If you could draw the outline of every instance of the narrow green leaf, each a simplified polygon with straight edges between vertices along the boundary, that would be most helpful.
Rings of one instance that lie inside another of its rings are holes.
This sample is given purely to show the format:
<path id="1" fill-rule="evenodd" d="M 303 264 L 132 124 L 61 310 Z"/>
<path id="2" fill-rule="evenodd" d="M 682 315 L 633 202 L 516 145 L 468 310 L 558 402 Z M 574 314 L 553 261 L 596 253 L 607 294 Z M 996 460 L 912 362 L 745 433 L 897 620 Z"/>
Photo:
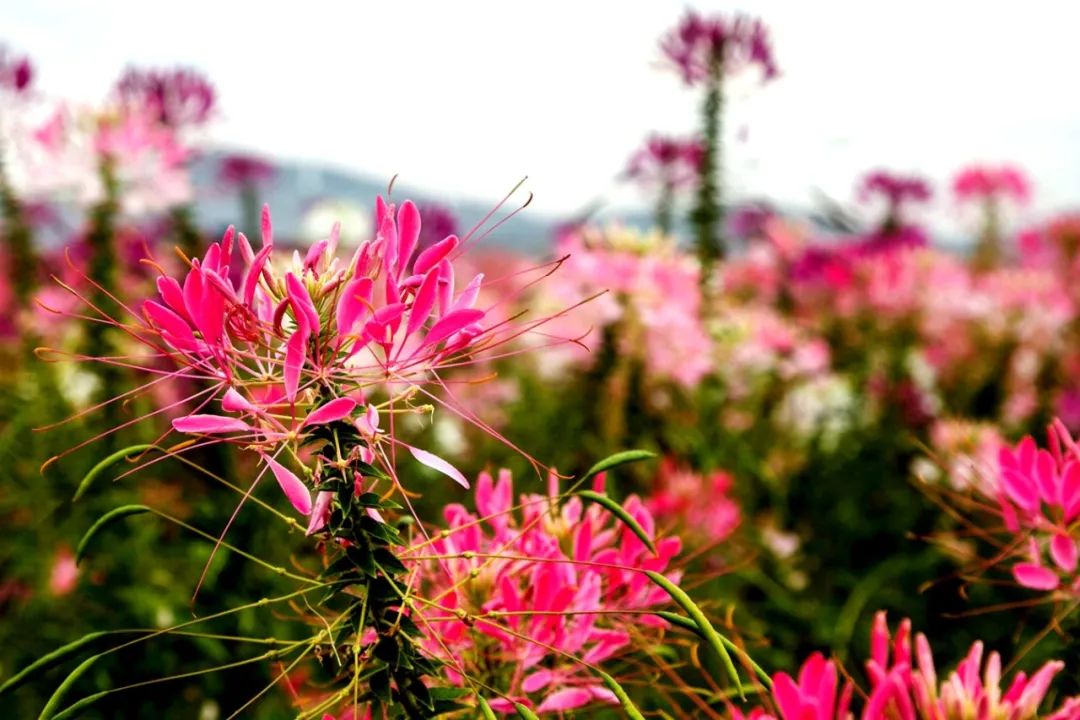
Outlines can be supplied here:
<path id="1" fill-rule="evenodd" d="M 590 490 L 581 490 L 574 493 L 582 498 L 590 500 L 602 506 L 630 528 L 634 533 L 649 549 L 655 555 L 657 551 L 655 545 L 644 529 L 623 507 L 607 495 Z"/>
<path id="2" fill-rule="evenodd" d="M 111 693 L 111 690 L 105 690 L 85 697 L 53 716 L 51 720 L 73 720 L 81 716 L 83 710 Z"/>
<path id="3" fill-rule="evenodd" d="M 150 449 L 157 449 L 157 446 L 150 444 L 136 444 L 120 450 L 106 457 L 92 467 L 81 480 L 73 497 L 73 502 L 79 500 L 96 478 L 111 466 L 132 455 L 144 452 Z"/>
<path id="4" fill-rule="evenodd" d="M 477 704 L 485 720 L 498 720 L 496 715 L 485 698 L 477 694 L 476 697 Z"/>
<path id="5" fill-rule="evenodd" d="M 0 687 L 0 696 L 20 686 L 37 675 L 62 662 L 89 645 L 113 633 L 101 631 L 90 633 L 41 657 L 5 681 Z"/>
<path id="6" fill-rule="evenodd" d="M 762 684 L 771 690 L 773 685 L 771 678 L 752 657 L 736 644 L 724 636 L 720 635 L 721 640 L 727 648 L 739 654 L 745 659 L 755 672 Z M 673 624 L 696 634 L 704 639 L 704 636 L 695 622 L 680 615 L 667 611 L 655 611 L 654 614 Z"/>
<path id="7" fill-rule="evenodd" d="M 72 671 L 56 689 L 39 716 L 39 720 L 52 720 L 59 709 L 64 697 L 76 682 L 91 666 L 101 655 L 95 655 L 85 660 Z"/>
<path id="8" fill-rule="evenodd" d="M 618 466 L 647 459 L 655 458 L 657 454 L 646 450 L 637 449 L 633 450 L 628 450 L 613 454 L 595 463 L 586 473 L 583 477 L 584 482 L 596 475 Z"/>
<path id="9" fill-rule="evenodd" d="M 530 709 L 520 703 L 515 702 L 514 706 L 518 716 L 524 720 L 539 720 L 538 716 Z"/>
<path id="10" fill-rule="evenodd" d="M 722 640 L 722 636 L 718 633 L 701 610 L 684 591 L 661 574 L 654 571 L 648 570 L 644 573 L 655 583 L 667 592 L 672 599 L 683 608 L 697 625 L 703 638 L 717 653 L 721 658 L 741 698 L 745 700 L 745 693 L 739 678 L 737 670 L 727 649 Z"/>
<path id="11" fill-rule="evenodd" d="M 604 683 L 612 692 L 621 703 L 627 715 L 632 720 L 645 720 L 643 715 L 633 702 L 619 683 L 610 675 L 598 669 L 596 671 Z"/>
<path id="12" fill-rule="evenodd" d="M 150 507 L 143 505 L 126 505 L 114 509 L 101 516 L 89 529 L 83 537 L 77 547 L 75 557 L 77 566 L 85 555 L 90 543 L 96 535 L 110 524 L 125 517 L 152 511 Z"/>

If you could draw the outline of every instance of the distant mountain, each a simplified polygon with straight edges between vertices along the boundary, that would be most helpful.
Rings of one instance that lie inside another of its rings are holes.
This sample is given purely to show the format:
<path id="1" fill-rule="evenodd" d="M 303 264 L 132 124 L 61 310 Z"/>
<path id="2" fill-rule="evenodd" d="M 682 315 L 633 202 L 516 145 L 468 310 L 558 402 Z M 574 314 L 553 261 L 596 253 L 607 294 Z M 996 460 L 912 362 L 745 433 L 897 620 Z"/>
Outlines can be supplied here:
<path id="1" fill-rule="evenodd" d="M 319 206 L 347 205 L 370 220 L 377 194 L 386 195 L 389 178 L 377 180 L 361 174 L 327 168 L 313 163 L 279 162 L 275 179 L 267 184 L 259 199 L 272 207 L 275 235 L 292 240 L 304 238 L 306 234 L 305 222 Z M 224 152 L 205 153 L 192 166 L 192 178 L 197 190 L 197 223 L 208 232 L 217 233 L 229 224 L 241 224 L 241 205 L 237 192 L 222 187 L 217 179 L 218 168 Z M 529 254 L 539 254 L 546 251 L 559 221 L 539 214 L 527 208 L 486 238 L 483 244 L 506 248 Z M 450 209 L 457 217 L 461 232 L 465 232 L 484 217 L 494 206 L 475 201 L 435 195 L 411 188 L 407 182 L 395 182 L 393 193 L 396 198 L 413 200 L 419 204 L 435 202 Z M 488 227 L 523 202 L 527 194 L 521 193 L 488 222 Z"/>

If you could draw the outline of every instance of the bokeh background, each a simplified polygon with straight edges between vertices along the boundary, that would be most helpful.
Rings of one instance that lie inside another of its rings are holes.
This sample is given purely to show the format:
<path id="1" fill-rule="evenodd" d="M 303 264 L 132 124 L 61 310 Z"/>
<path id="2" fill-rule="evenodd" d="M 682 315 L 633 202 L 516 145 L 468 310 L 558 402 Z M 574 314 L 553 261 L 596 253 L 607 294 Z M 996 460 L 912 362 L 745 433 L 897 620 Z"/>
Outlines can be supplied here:
<path id="1" fill-rule="evenodd" d="M 477 242 L 469 266 L 513 283 L 541 263 L 570 255 L 547 283 L 517 286 L 505 310 L 554 315 L 584 299 L 607 292 L 551 325 L 552 336 L 583 340 L 508 359 L 488 358 L 479 372 L 490 382 L 462 385 L 463 401 L 531 455 L 571 473 L 623 447 L 647 447 L 663 458 L 620 475 L 615 494 L 644 496 L 663 530 L 682 534 L 693 590 L 718 618 L 726 615 L 765 666 L 792 669 L 813 649 L 864 658 L 872 613 L 883 608 L 929 632 L 943 661 L 957 659 L 979 637 L 1030 669 L 1052 655 L 1072 664 L 1059 692 L 1077 692 L 1076 621 L 1044 634 L 1056 610 L 994 567 L 961 516 L 943 509 L 993 471 L 998 446 L 1041 431 L 1054 416 L 1080 431 L 1080 297 L 1075 288 L 1080 242 L 1080 95 L 1070 90 L 1078 9 L 1066 3 L 815 2 L 695 3 L 703 15 L 751 10 L 767 24 L 778 75 L 765 83 L 754 67 L 726 79 L 720 165 L 726 258 L 700 267 L 695 256 L 694 181 L 676 188 L 670 236 L 656 234 L 657 185 L 627 166 L 652 133 L 691 138 L 701 127 L 701 94 L 681 81 L 657 42 L 686 12 L 684 3 L 309 3 L 303 6 L 196 1 L 172 6 L 114 0 L 91 3 L 48 1 L 0 6 L 0 34 L 9 64 L 25 55 L 34 69 L 27 89 L 10 80 L 0 100 L 5 181 L 2 393 L 0 397 L 0 678 L 89 631 L 165 627 L 196 612 L 241 605 L 274 593 L 278 579 L 226 553 L 214 560 L 195 607 L 190 600 L 212 546 L 195 537 L 136 520 L 100 539 L 102 549 L 76 568 L 72 554 L 88 526 L 106 509 L 132 501 L 161 506 L 215 537 L 233 510 L 201 472 L 175 461 L 108 483 L 73 504 L 73 490 L 102 457 L 131 443 L 156 441 L 169 414 L 84 445 L 84 441 L 179 397 L 169 388 L 90 410 L 147 379 L 137 370 L 90 367 L 72 358 L 125 352 L 123 332 L 70 318 L 85 311 L 54 280 L 99 299 L 84 270 L 131 303 L 153 293 L 148 256 L 176 263 L 171 246 L 198 253 L 232 224 L 255 238 L 260 205 L 270 205 L 279 242 L 303 248 L 340 220 L 346 245 L 370 236 L 375 195 L 417 199 L 433 239 L 467 230 L 515 189 L 499 216 L 530 201 L 527 208 Z M 206 82 L 213 100 L 197 123 L 131 128 L 114 142 L 130 155 L 111 191 L 99 175 L 100 129 L 116 119 L 116 82 L 127 71 L 184 67 Z M 87 717 L 226 718 L 269 683 L 273 667 L 251 665 L 131 691 L 102 702 Z M 236 647 L 223 639 L 173 636 L 108 657 L 83 681 L 85 691 L 187 672 L 206 659 L 226 664 Z M 511 467 L 523 483 L 541 484 L 519 452 L 451 416 L 410 428 L 471 476 L 485 468 Z M 299 545 L 241 512 L 229 538 L 256 554 L 288 558 Z M 219 633 L 291 637 L 289 618 L 253 611 L 228 620 Z M 34 717 L 62 674 L 0 698 L 3 717 Z M 289 688 L 272 687 L 251 717 L 292 717 Z M 911 180 L 923 189 L 891 205 L 872 174 Z M 209 450 L 195 460 L 213 472 L 243 477 L 251 467 Z M 418 502 L 432 516 L 465 494 L 439 487 Z M 991 187 L 990 175 L 1005 171 L 1017 183 Z"/>

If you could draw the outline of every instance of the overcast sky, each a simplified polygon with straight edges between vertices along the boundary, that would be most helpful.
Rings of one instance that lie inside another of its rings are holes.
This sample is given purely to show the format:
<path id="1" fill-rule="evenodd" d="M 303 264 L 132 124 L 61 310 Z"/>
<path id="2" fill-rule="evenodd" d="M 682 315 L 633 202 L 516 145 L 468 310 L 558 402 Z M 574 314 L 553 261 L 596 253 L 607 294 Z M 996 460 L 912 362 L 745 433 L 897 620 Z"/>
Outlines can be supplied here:
<path id="1" fill-rule="evenodd" d="M 385 178 L 397 172 L 412 185 L 488 201 L 528 174 L 537 212 L 569 212 L 600 196 L 622 206 L 640 198 L 613 180 L 636 145 L 652 130 L 679 133 L 695 128 L 698 97 L 661 66 L 656 39 L 679 18 L 688 3 L 568 1 L 260 3 L 189 0 L 170 4 L 119 0 L 0 2 L 0 40 L 34 57 L 40 90 L 89 101 L 102 96 L 125 64 L 187 64 L 206 72 L 219 90 L 220 116 L 211 134 L 215 141 L 281 157 L 319 161 Z M 770 24 L 782 77 L 765 87 L 739 84 L 729 113 L 728 185 L 738 193 L 806 205 L 814 187 L 850 201 L 857 176 L 874 166 L 921 172 L 941 184 L 958 166 L 974 161 L 1015 161 L 1036 180 L 1037 201 L 1030 215 L 1080 203 L 1080 95 L 1073 81 L 1080 4 L 1043 0 L 1020 3 L 908 0 L 902 3 L 853 0 L 758 0 L 752 3 L 698 2 L 699 10 L 750 8 Z M 942 231 L 957 221 L 943 197 L 931 218 Z"/>

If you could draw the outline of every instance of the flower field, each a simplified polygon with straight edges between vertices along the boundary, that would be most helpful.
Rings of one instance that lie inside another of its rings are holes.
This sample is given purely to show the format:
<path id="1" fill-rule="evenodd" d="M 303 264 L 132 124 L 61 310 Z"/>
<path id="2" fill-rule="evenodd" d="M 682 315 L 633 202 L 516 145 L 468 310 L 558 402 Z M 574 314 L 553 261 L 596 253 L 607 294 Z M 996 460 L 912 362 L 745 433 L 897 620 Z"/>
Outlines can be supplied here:
<path id="1" fill-rule="evenodd" d="M 728 174 L 725 120 L 747 92 L 764 94 L 784 71 L 782 51 L 761 18 L 687 10 L 642 51 L 697 103 L 693 134 L 650 133 L 615 173 L 648 200 L 648 223 L 587 212 L 554 220 L 537 254 L 498 241 L 529 214 L 530 192 L 521 182 L 476 218 L 426 198 L 411 199 L 388 177 L 364 228 L 332 216 L 309 237 L 275 207 L 287 173 L 270 154 L 213 151 L 215 121 L 227 101 L 207 75 L 189 67 L 128 67 L 96 104 L 54 95 L 16 36 L 0 49 L 0 525 L 0 718 L 382 719 L 387 718 L 697 718 L 803 720 L 1080 720 L 1080 211 L 1018 222 L 1039 182 L 1013 163 L 970 163 L 946 185 L 869 164 L 852 196 L 875 220 L 862 223 L 837 210 L 827 219 L 740 197 Z M 961 249 L 938 242 L 921 211 L 947 201 L 967 222 Z M 207 205 L 231 207 L 231 224 L 208 222 Z"/>

